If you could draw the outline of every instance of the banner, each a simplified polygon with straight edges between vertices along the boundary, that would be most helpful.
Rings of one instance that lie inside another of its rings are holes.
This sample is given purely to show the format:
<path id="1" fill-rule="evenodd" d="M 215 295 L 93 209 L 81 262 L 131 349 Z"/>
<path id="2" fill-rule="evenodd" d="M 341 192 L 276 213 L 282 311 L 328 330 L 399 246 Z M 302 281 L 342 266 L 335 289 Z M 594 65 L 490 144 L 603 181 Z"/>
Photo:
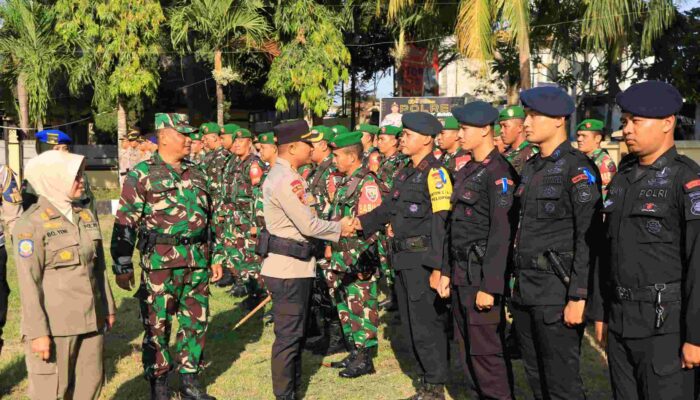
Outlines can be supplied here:
<path id="1" fill-rule="evenodd" d="M 439 94 L 438 73 L 438 62 L 437 51 L 429 53 L 428 49 L 417 46 L 409 43 L 406 47 L 406 54 L 401 63 L 397 76 L 399 94 L 403 96 L 434 96 Z"/>
<path id="2" fill-rule="evenodd" d="M 401 117 L 403 113 L 421 111 L 430 113 L 441 119 L 451 115 L 451 111 L 454 107 L 465 104 L 465 99 L 462 97 L 392 97 L 381 99 L 380 120 L 380 126 L 388 125 L 401 126 Z"/>

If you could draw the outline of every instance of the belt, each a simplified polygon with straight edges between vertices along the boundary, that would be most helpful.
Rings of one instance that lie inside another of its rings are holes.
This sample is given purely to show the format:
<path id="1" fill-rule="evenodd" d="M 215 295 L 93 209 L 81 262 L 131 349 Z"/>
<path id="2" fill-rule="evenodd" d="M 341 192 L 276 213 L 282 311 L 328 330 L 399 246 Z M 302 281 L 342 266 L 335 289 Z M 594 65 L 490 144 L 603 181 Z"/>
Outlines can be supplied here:
<path id="1" fill-rule="evenodd" d="M 278 237 L 274 235 L 270 235 L 268 246 L 269 253 L 272 253 L 289 256 L 304 261 L 309 261 L 313 256 L 315 247 L 312 243 L 306 242 L 301 242 L 296 240 Z"/>
<path id="2" fill-rule="evenodd" d="M 627 301 L 640 302 L 657 303 L 657 293 L 660 292 L 663 297 L 663 301 L 681 301 L 681 283 L 671 283 L 665 284 L 661 283 L 643 287 L 635 288 L 627 288 L 619 286 L 616 286 L 614 291 L 615 297 L 618 301 Z"/>
<path id="3" fill-rule="evenodd" d="M 427 251 L 430 246 L 430 236 L 418 236 L 401 239 L 393 239 L 391 245 L 393 253 L 408 252 L 420 252 Z"/>
<path id="4" fill-rule="evenodd" d="M 155 244 L 180 245 L 191 245 L 199 243 L 202 243 L 206 241 L 206 236 L 202 235 L 195 237 L 168 236 L 164 236 L 158 235 L 155 239 Z"/>

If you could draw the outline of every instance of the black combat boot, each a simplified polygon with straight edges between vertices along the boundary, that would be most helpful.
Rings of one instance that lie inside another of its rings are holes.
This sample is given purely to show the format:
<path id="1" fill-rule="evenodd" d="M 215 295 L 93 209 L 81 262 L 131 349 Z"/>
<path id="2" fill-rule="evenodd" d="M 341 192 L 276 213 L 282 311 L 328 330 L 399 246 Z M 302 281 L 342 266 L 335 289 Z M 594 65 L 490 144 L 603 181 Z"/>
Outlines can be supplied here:
<path id="1" fill-rule="evenodd" d="M 417 391 L 415 395 L 406 400 L 445 400 L 444 389 L 444 384 L 433 384 L 422 382 Z"/>
<path id="2" fill-rule="evenodd" d="M 361 376 L 375 373 L 374 365 L 373 365 L 371 348 L 364 348 L 364 347 L 357 350 L 357 354 L 354 360 L 348 364 L 346 368 L 339 373 L 339 376 L 343 378 L 356 378 Z"/>
<path id="3" fill-rule="evenodd" d="M 221 288 L 233 285 L 235 282 L 235 280 L 233 276 L 228 268 L 224 268 L 223 271 L 223 275 L 221 279 L 215 283 L 216 286 Z"/>
<path id="4" fill-rule="evenodd" d="M 276 400 L 295 400 L 296 398 L 295 394 L 293 393 L 291 393 L 291 394 L 279 396 L 276 396 Z"/>
<path id="5" fill-rule="evenodd" d="M 398 310 L 398 303 L 395 290 L 392 284 L 390 291 L 390 293 L 386 300 L 382 301 L 378 305 L 381 309 L 387 312 L 393 312 Z"/>
<path id="6" fill-rule="evenodd" d="M 248 289 L 245 284 L 239 280 L 236 280 L 229 292 L 229 293 L 232 297 L 236 297 L 239 298 L 244 297 L 249 294 Z"/>
<path id="7" fill-rule="evenodd" d="M 340 361 L 335 362 L 331 362 L 330 366 L 333 368 L 345 369 L 346 368 L 354 361 L 357 356 L 358 352 L 357 349 L 353 349 L 345 358 Z"/>
<path id="8" fill-rule="evenodd" d="M 331 355 L 346 351 L 350 351 L 349 345 L 345 339 L 342 329 L 342 327 L 339 320 L 335 320 L 331 322 L 326 324 L 327 328 L 328 345 L 325 352 L 325 355 Z M 352 347 L 354 348 L 354 344 Z"/>
<path id="9" fill-rule="evenodd" d="M 169 400 L 170 398 L 168 384 L 167 379 L 167 375 L 168 374 L 149 379 L 151 391 L 151 400 Z"/>
<path id="10" fill-rule="evenodd" d="M 181 387 L 180 392 L 182 400 L 216 400 L 216 398 L 207 394 L 205 389 L 201 387 L 197 379 L 196 374 L 181 374 Z"/>

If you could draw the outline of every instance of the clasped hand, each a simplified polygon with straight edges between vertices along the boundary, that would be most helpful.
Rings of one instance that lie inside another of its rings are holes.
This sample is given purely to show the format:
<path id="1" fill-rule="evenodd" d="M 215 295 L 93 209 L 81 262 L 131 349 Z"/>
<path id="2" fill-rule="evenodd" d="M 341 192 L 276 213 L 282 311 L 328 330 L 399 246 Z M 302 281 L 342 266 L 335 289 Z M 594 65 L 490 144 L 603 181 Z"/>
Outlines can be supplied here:
<path id="1" fill-rule="evenodd" d="M 346 237 L 355 236 L 359 225 L 359 229 L 361 229 L 361 225 L 358 218 L 352 217 L 344 217 L 339 221 L 341 224 L 341 236 Z"/>

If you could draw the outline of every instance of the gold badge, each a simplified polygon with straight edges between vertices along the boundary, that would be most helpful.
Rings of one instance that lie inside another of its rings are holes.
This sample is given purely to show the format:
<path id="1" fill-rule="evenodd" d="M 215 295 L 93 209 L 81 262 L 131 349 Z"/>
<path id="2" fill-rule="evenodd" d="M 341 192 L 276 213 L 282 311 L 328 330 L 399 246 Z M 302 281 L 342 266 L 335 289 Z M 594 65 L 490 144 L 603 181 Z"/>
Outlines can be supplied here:
<path id="1" fill-rule="evenodd" d="M 85 222 L 88 223 L 92 221 L 92 218 L 90 214 L 86 211 L 82 211 L 80 214 L 81 219 Z"/>
<path id="2" fill-rule="evenodd" d="M 237 131 L 236 134 L 236 135 L 239 139 L 242 135 L 242 131 Z"/>
<path id="3" fill-rule="evenodd" d="M 591 128 L 591 123 L 586 123 L 586 128 Z"/>
<path id="4" fill-rule="evenodd" d="M 72 260 L 73 256 L 73 254 L 72 252 L 68 250 L 63 250 L 59 255 L 60 260 L 63 261 L 68 261 Z"/>
<path id="5" fill-rule="evenodd" d="M 508 116 L 512 117 L 513 115 L 514 117 L 514 110 L 512 109 L 508 109 L 507 112 Z"/>
<path id="6" fill-rule="evenodd" d="M 40 218 L 43 220 L 48 221 L 49 219 L 49 217 L 47 213 L 46 212 L 42 212 L 40 215 Z"/>

